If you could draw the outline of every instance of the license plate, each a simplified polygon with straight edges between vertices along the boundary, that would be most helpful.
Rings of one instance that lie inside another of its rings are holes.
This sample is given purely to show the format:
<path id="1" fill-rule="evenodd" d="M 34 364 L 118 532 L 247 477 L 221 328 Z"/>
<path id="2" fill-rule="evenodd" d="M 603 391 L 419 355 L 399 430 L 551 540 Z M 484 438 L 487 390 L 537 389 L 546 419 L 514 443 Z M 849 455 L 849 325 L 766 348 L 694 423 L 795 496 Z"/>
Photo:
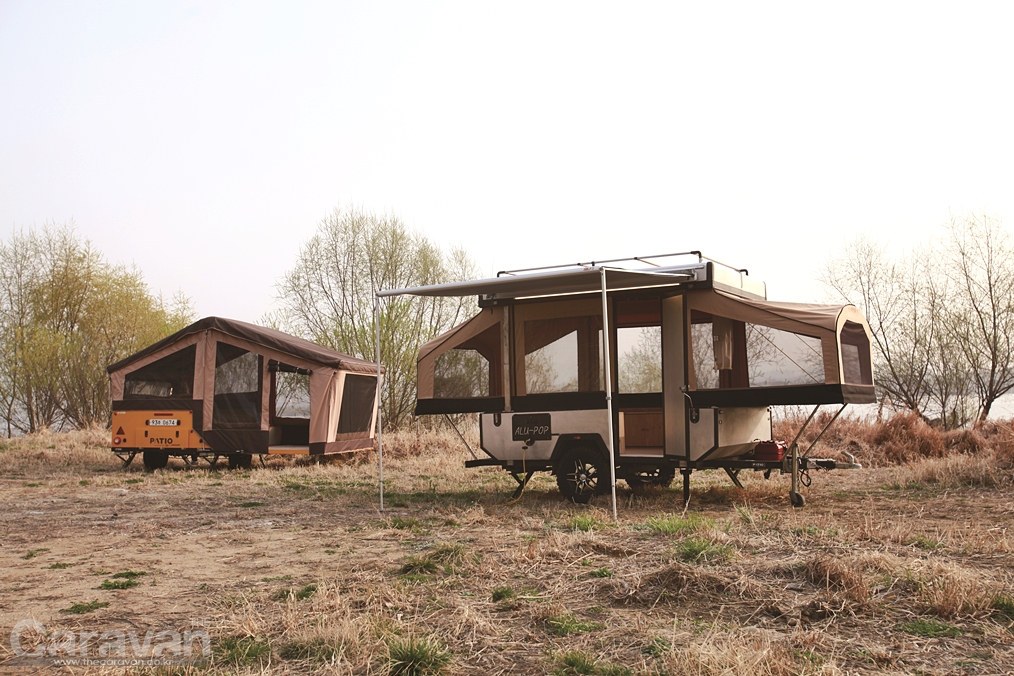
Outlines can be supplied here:
<path id="1" fill-rule="evenodd" d="M 180 426 L 180 420 L 176 419 L 170 419 L 150 419 L 147 424 L 154 427 L 161 426 Z"/>
<path id="2" fill-rule="evenodd" d="M 550 414 L 517 414 L 512 416 L 512 440 L 517 441 L 525 441 L 548 440 L 552 439 L 551 430 L 551 418 Z"/>

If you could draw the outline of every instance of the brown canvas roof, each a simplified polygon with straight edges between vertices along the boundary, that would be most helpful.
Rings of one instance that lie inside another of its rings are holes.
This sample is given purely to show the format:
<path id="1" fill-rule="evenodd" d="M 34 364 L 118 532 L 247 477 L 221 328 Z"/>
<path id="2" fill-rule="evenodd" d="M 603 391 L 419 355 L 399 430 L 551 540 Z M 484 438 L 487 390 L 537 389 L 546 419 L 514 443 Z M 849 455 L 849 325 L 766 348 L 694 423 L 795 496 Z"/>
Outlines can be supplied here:
<path id="1" fill-rule="evenodd" d="M 350 356 L 274 329 L 225 318 L 212 316 L 204 318 L 124 359 L 107 367 L 107 372 L 112 373 L 134 362 L 158 351 L 178 341 L 188 335 L 207 330 L 214 330 L 261 345 L 312 362 L 339 370 L 366 373 L 376 373 L 376 364 Z"/>
<path id="2" fill-rule="evenodd" d="M 854 306 L 847 304 L 838 305 L 803 303 L 777 302 L 740 297 L 718 290 L 714 290 L 717 297 L 699 293 L 698 296 L 707 298 L 706 303 L 717 304 L 723 300 L 743 306 L 748 306 L 772 316 L 834 332 L 839 329 L 839 321 L 843 314 L 848 315 L 848 319 L 861 324 L 868 329 L 868 325 L 861 315 L 856 315 Z"/>

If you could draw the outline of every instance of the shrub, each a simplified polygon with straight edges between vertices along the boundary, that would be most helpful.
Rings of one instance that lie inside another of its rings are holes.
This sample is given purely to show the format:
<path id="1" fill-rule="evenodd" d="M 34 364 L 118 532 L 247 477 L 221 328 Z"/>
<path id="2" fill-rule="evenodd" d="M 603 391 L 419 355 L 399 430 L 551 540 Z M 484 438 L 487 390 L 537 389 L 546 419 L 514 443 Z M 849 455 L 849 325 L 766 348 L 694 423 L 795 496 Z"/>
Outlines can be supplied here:
<path id="1" fill-rule="evenodd" d="M 314 662 L 328 662 L 333 660 L 338 653 L 338 648 L 323 638 L 319 637 L 304 641 L 295 641 L 282 645 L 278 650 L 278 654 L 281 658 L 289 660 L 304 660 Z"/>
<path id="2" fill-rule="evenodd" d="M 585 632 L 597 630 L 604 626 L 596 622 L 580 620 L 570 613 L 563 614 L 547 617 L 544 622 L 547 632 L 554 635 L 561 636 L 566 636 L 573 633 Z"/>
<path id="3" fill-rule="evenodd" d="M 493 602 L 500 602 L 506 600 L 513 599 L 516 595 L 513 589 L 506 587 L 497 587 L 492 592 L 491 598 Z"/>
<path id="4" fill-rule="evenodd" d="M 998 614 L 1008 620 L 1014 620 L 1014 601 L 1011 597 L 1000 594 L 994 597 L 991 604 L 991 608 Z"/>
<path id="5" fill-rule="evenodd" d="M 214 642 L 213 647 L 216 661 L 232 665 L 240 665 L 257 663 L 263 658 L 269 658 L 271 653 L 270 645 L 263 639 L 256 637 L 248 637 L 233 636 L 222 638 Z"/>
<path id="6" fill-rule="evenodd" d="M 719 545 L 707 538 L 696 536 L 690 536 L 677 545 L 675 552 L 679 558 L 689 563 L 718 562 L 728 560 L 732 555 L 732 547 L 728 545 Z"/>
<path id="7" fill-rule="evenodd" d="M 907 623 L 899 624 L 898 628 L 907 633 L 928 638 L 951 637 L 956 637 L 960 636 L 962 632 L 957 627 L 932 620 L 918 618 Z"/>
<path id="8" fill-rule="evenodd" d="M 427 676 L 440 673 L 450 660 L 450 656 L 445 647 L 435 639 L 428 637 L 417 638 L 411 637 L 407 639 L 394 638 L 387 643 L 388 653 L 388 664 L 390 676 Z"/>
<path id="9" fill-rule="evenodd" d="M 67 614 L 85 614 L 109 606 L 109 602 L 99 602 L 95 600 L 87 603 L 78 603 L 72 604 L 69 608 L 63 609 L 59 612 Z"/>
<path id="10" fill-rule="evenodd" d="M 570 524 L 572 529 L 587 532 L 601 528 L 601 520 L 593 514 L 580 514 L 573 517 Z"/>
<path id="11" fill-rule="evenodd" d="M 410 556 L 406 558 L 400 570 L 401 574 L 429 574 L 436 573 L 439 568 L 437 562 L 430 557 Z"/>
<path id="12" fill-rule="evenodd" d="M 651 517 L 645 522 L 645 526 L 651 531 L 666 535 L 676 535 L 691 532 L 695 532 L 711 526 L 711 521 L 697 513 L 692 512 L 685 515 L 677 514 L 668 514 L 658 517 Z"/>
<path id="13" fill-rule="evenodd" d="M 869 600 L 871 593 L 869 585 L 858 565 L 824 554 L 818 554 L 806 562 L 806 571 L 808 579 L 816 585 L 825 587 L 834 594 L 840 595 L 851 603 L 864 604 Z"/>
<path id="14" fill-rule="evenodd" d="M 317 590 L 317 585 L 312 583 L 306 585 L 299 589 L 291 588 L 283 588 L 278 590 L 272 597 L 274 601 L 285 602 L 290 596 L 296 600 L 305 600 L 310 598 Z"/>
<path id="15" fill-rule="evenodd" d="M 556 668 L 551 672 L 553 676 L 629 676 L 632 672 L 628 668 L 618 665 L 601 663 L 592 656 L 580 651 L 571 651 L 559 655 L 556 659 Z"/>

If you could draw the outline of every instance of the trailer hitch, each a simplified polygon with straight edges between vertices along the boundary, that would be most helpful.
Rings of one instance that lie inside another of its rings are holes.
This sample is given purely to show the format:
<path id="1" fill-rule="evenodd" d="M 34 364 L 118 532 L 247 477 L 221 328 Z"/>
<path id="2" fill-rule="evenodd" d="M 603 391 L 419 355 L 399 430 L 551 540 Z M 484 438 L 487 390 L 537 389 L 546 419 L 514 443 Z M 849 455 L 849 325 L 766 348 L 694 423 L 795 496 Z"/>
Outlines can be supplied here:
<path id="1" fill-rule="evenodd" d="M 824 426 L 802 454 L 800 454 L 799 442 L 804 432 L 814 419 L 821 405 L 816 405 L 791 443 L 789 449 L 789 454 L 784 458 L 781 473 L 791 473 L 791 479 L 790 500 L 793 507 L 801 507 L 805 505 L 805 499 L 799 491 L 800 484 L 806 487 L 810 487 L 811 479 L 808 472 L 812 469 L 830 470 L 835 469 L 861 469 L 862 465 L 856 462 L 854 455 L 845 451 L 841 452 L 848 458 L 848 462 L 842 462 L 830 459 L 808 457 L 809 453 L 846 408 L 847 404 L 843 403 L 841 407 L 835 414 Z"/>
<path id="2" fill-rule="evenodd" d="M 827 458 L 820 458 L 800 457 L 798 461 L 799 472 L 806 472 L 812 470 L 843 470 L 862 469 L 862 464 L 857 462 L 855 456 L 845 450 L 840 452 L 848 458 L 848 462 L 844 462 Z M 782 473 L 787 473 L 791 472 L 791 465 L 792 461 L 791 456 L 787 456 L 783 463 Z"/>

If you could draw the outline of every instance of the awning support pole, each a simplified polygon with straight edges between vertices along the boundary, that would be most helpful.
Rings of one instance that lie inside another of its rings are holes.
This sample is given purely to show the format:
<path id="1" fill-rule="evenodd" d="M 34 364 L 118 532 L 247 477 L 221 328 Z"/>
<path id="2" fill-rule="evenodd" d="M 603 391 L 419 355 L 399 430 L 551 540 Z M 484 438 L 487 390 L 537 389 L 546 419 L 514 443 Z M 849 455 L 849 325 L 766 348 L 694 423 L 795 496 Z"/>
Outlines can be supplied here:
<path id="1" fill-rule="evenodd" d="M 615 456 L 613 438 L 613 414 L 611 380 L 608 312 L 606 270 L 600 267 L 601 277 L 601 290 L 603 319 L 602 342 L 606 400 L 607 408 L 607 425 L 608 435 L 607 444 L 609 452 L 609 469 L 613 517 L 614 521 L 618 520 L 616 499 Z"/>
<path id="2" fill-rule="evenodd" d="M 374 313 L 375 331 L 375 348 L 377 385 L 376 394 L 377 418 L 378 464 L 379 497 L 380 503 L 380 512 L 384 511 L 383 457 L 382 426 L 382 388 L 381 365 L 380 332 L 380 295 L 375 295 Z"/>

